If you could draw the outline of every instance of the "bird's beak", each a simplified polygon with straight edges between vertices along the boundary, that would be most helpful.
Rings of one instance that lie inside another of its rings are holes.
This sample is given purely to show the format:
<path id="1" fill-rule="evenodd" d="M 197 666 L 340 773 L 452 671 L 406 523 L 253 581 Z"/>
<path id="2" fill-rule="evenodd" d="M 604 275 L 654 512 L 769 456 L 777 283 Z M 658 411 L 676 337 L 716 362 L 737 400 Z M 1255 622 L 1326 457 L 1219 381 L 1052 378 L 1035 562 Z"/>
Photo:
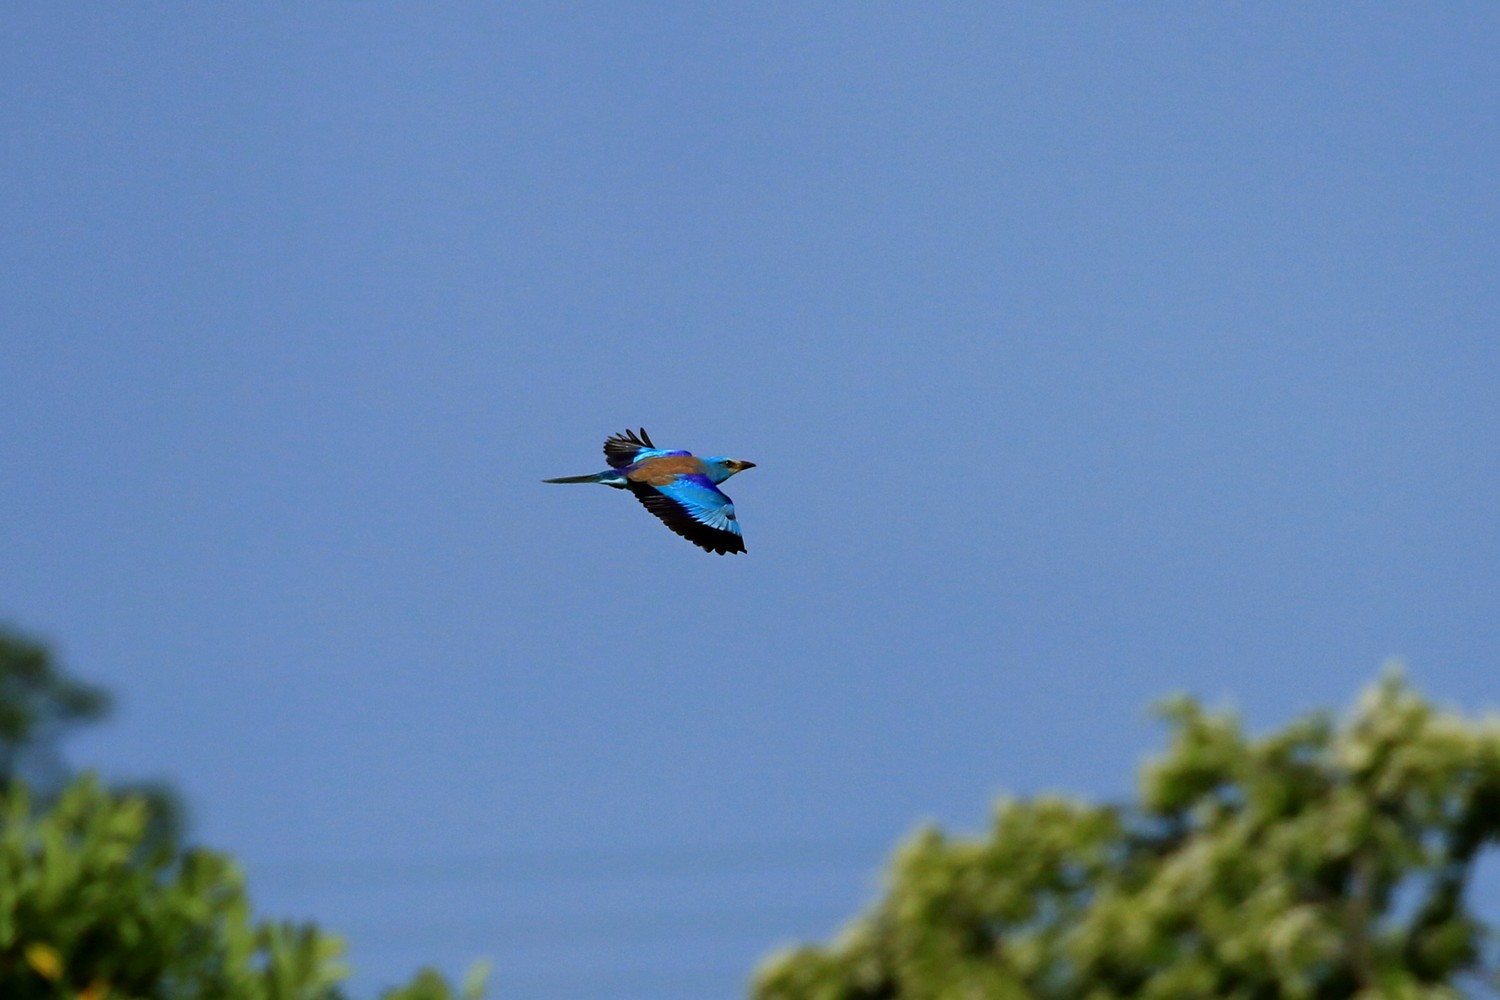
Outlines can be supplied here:
<path id="1" fill-rule="evenodd" d="M 740 468 L 740 471 L 755 467 L 756 463 L 742 460 L 739 464 Z"/>

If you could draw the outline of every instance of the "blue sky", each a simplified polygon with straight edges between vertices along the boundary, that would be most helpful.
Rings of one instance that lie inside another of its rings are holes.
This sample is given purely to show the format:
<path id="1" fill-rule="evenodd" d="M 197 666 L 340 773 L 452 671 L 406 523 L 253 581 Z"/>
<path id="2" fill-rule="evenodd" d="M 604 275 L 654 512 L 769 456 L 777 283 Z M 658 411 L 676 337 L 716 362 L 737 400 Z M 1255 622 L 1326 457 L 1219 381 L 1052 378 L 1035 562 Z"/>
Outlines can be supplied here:
<path id="1" fill-rule="evenodd" d="M 89 4 L 13 8 L 0 28 L 0 537 L 0 616 L 54 641 L 67 666 L 118 693 L 115 719 L 70 745 L 75 764 L 174 781 L 190 802 L 198 839 L 244 858 L 259 909 L 347 932 L 363 996 L 431 961 L 453 974 L 489 955 L 501 997 L 730 997 L 775 945 L 829 935 L 871 897 L 888 850 L 923 819 L 976 830 L 998 794 L 1057 790 L 1120 798 L 1159 739 L 1147 706 L 1177 690 L 1236 706 L 1260 729 L 1351 698 L 1393 656 L 1432 698 L 1471 709 L 1500 707 L 1500 279 L 1500 11 L 1490 5 L 1271 8 L 1237 5 L 887 5 Z M 605 434 L 644 425 L 661 444 L 757 461 L 731 484 L 750 552 L 712 557 L 668 533 L 626 495 L 538 480 L 598 470 Z"/>

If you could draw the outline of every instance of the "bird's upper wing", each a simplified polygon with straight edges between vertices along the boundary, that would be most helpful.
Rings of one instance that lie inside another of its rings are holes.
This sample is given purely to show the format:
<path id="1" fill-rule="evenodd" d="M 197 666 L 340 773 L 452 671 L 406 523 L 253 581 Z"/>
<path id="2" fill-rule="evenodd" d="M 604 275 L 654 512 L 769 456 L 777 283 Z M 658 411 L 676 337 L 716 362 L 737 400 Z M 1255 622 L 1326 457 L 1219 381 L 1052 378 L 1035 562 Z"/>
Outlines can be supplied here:
<path id="1" fill-rule="evenodd" d="M 641 427 L 638 437 L 635 431 L 628 430 L 622 434 L 614 434 L 606 439 L 603 448 L 607 463 L 613 468 L 623 468 L 649 457 L 668 455 L 684 455 L 689 453 L 680 451 L 669 451 L 658 449 L 651 441 L 645 429 Z"/>
<path id="2" fill-rule="evenodd" d="M 719 554 L 744 552 L 745 548 L 732 501 L 705 476 L 700 474 L 681 474 L 665 485 L 633 484 L 630 488 L 640 502 L 672 530 L 705 550 Z"/>

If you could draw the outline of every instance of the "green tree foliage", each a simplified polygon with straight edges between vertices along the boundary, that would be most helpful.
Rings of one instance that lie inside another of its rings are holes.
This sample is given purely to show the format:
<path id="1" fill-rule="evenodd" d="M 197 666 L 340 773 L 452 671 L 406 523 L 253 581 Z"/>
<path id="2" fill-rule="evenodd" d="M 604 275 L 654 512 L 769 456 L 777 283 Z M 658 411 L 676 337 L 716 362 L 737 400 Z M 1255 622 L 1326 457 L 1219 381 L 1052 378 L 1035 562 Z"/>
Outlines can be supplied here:
<path id="1" fill-rule="evenodd" d="M 17 781 L 26 780 L 36 798 L 53 798 L 74 776 L 61 755 L 60 740 L 77 726 L 100 722 L 108 715 L 113 701 L 105 690 L 67 675 L 57 664 L 49 647 L 18 632 L 0 628 L 0 794 Z M 182 835 L 185 813 L 174 790 L 158 782 L 137 782 L 115 787 L 116 792 L 144 800 L 148 811 L 148 840 L 172 843 Z"/>
<path id="2" fill-rule="evenodd" d="M 204 850 L 178 851 L 146 837 L 150 811 L 145 800 L 108 791 L 87 774 L 73 783 L 52 806 L 39 810 L 20 781 L 0 795 L 0 997 L 13 1000 L 340 1000 L 339 982 L 348 974 L 340 959 L 343 941 L 313 926 L 253 920 L 240 869 L 227 856 Z M 482 995 L 482 973 L 474 976 L 460 995 L 436 972 L 423 971 L 408 986 L 387 992 L 385 1000 L 451 1000 Z"/>
<path id="3" fill-rule="evenodd" d="M 1367 692 L 1347 718 L 1310 717 L 1263 739 L 1248 738 L 1232 715 L 1210 713 L 1186 697 L 1165 705 L 1171 747 L 1140 776 L 1140 805 L 1119 809 L 1052 797 L 1001 803 L 988 837 L 960 840 L 926 829 L 899 850 L 886 895 L 830 948 L 806 947 L 771 958 L 753 989 L 756 1000 L 1070 1000 L 1242 998 L 1246 1000 L 1448 1000 L 1499 986 L 1494 936 L 1467 904 L 1465 890 L 1480 852 L 1500 841 L 1500 720 L 1474 721 L 1433 708 L 1393 674 Z"/>
<path id="4" fill-rule="evenodd" d="M 0 790 L 23 776 L 33 784 L 62 784 L 66 780 L 57 745 L 60 737 L 73 726 L 102 719 L 110 708 L 110 698 L 104 690 L 63 675 L 46 646 L 16 632 L 0 629 Z"/>
<path id="5" fill-rule="evenodd" d="M 182 850 L 178 845 L 175 797 L 156 786 L 105 788 L 94 775 L 73 776 L 63 763 L 56 743 L 73 725 L 100 720 L 110 707 L 106 692 L 62 674 L 44 645 L 0 629 L 0 998 L 7 1000 L 341 1000 L 343 941 L 310 925 L 253 920 L 241 873 L 230 857 L 207 850 Z M 460 991 L 433 970 L 422 970 L 408 985 L 386 992 L 385 1000 L 475 1000 L 483 994 L 484 969 L 477 966 Z"/>

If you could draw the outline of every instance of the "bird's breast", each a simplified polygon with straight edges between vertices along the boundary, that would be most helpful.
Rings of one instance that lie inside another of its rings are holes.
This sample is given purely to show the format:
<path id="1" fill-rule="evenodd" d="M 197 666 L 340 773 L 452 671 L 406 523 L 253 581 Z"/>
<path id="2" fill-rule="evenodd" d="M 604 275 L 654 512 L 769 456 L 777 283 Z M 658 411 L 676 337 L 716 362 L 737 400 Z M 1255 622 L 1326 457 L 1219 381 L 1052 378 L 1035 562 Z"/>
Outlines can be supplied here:
<path id="1" fill-rule="evenodd" d="M 646 460 L 638 464 L 627 473 L 627 477 L 631 482 L 656 486 L 670 485 L 679 475 L 700 475 L 705 473 L 704 467 L 700 460 L 693 456 L 663 456 Z"/>

